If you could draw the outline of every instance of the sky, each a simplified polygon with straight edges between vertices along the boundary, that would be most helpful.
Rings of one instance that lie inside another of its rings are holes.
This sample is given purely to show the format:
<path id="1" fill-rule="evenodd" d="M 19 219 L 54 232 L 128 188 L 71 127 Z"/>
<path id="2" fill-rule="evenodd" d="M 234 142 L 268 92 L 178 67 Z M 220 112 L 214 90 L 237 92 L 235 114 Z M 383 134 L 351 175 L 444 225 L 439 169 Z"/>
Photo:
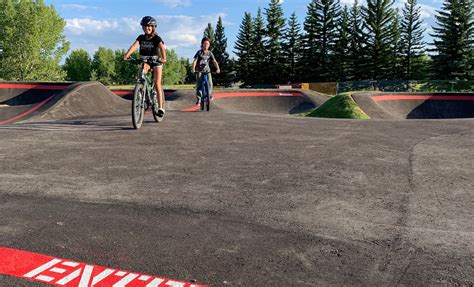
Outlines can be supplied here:
<path id="1" fill-rule="evenodd" d="M 120 49 L 128 49 L 139 34 L 143 33 L 139 24 L 142 17 L 149 15 L 155 17 L 158 23 L 157 32 L 163 39 L 167 48 L 175 50 L 179 57 L 191 59 L 199 48 L 204 29 L 210 22 L 215 29 L 219 15 L 222 17 L 226 36 L 228 40 L 228 48 L 227 52 L 233 56 L 234 44 L 245 12 L 249 12 L 255 17 L 259 6 L 264 11 L 268 7 L 270 0 L 142 0 L 138 1 L 110 0 L 45 0 L 46 5 L 53 5 L 59 14 L 66 22 L 65 32 L 67 39 L 71 44 L 71 51 L 81 48 L 89 52 L 91 57 L 100 46 L 115 50 Z M 430 41 L 429 33 L 435 22 L 434 16 L 442 4 L 442 0 L 417 0 L 421 7 L 421 17 L 427 30 L 425 34 L 426 40 Z M 280 0 L 284 11 L 284 16 L 287 20 L 293 12 L 298 16 L 301 27 L 307 12 L 307 7 L 311 0 Z M 395 7 L 402 9 L 405 0 L 395 0 Z M 353 0 L 340 0 L 341 4 L 350 6 L 353 4 Z M 364 0 L 358 2 L 365 4 Z"/>

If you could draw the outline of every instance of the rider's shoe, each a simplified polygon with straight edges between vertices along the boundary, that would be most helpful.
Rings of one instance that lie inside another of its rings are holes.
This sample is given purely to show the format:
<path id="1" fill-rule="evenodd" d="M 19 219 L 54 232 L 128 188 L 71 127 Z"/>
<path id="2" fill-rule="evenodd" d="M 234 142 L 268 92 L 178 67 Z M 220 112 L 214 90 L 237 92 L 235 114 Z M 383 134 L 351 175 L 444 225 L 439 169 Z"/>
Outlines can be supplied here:
<path id="1" fill-rule="evenodd" d="M 157 112 L 157 115 L 159 118 L 163 118 L 165 114 L 165 110 L 163 108 L 159 108 Z"/>

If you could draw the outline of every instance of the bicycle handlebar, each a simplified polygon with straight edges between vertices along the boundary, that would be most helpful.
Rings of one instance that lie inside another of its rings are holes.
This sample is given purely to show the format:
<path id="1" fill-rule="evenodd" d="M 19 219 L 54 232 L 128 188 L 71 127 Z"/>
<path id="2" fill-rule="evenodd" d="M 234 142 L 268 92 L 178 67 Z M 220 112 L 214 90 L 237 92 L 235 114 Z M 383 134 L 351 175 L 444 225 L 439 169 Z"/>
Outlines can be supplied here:
<path id="1" fill-rule="evenodd" d="M 130 57 L 124 61 L 130 61 L 130 62 L 139 64 L 144 63 L 161 63 L 162 65 L 162 58 L 158 56 L 140 56 L 140 58 L 138 59 L 131 57 Z"/>

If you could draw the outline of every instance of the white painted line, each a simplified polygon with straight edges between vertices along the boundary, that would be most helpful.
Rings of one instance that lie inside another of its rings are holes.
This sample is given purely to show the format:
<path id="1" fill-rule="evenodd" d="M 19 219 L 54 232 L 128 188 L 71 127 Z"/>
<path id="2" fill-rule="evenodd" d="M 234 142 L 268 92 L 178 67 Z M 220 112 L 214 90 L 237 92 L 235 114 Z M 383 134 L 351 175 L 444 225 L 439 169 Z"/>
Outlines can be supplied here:
<path id="1" fill-rule="evenodd" d="M 159 278 L 155 278 L 155 279 L 151 281 L 151 282 L 146 285 L 146 287 L 158 287 L 163 281 L 164 283 L 164 280 Z"/>
<path id="2" fill-rule="evenodd" d="M 114 275 L 121 277 L 122 277 L 126 274 L 128 273 L 124 271 L 117 271 Z"/>
<path id="3" fill-rule="evenodd" d="M 129 274 L 118 282 L 113 285 L 113 287 L 124 287 L 129 283 L 135 279 L 135 278 L 139 276 L 140 275 L 136 274 L 131 273 Z"/>
<path id="4" fill-rule="evenodd" d="M 35 278 L 35 279 L 46 282 L 50 282 L 55 279 L 55 278 L 48 276 L 42 275 L 40 275 Z"/>
<path id="5" fill-rule="evenodd" d="M 24 275 L 24 277 L 28 278 L 32 278 L 37 275 L 46 270 L 50 268 L 61 261 L 60 259 L 54 259 L 50 261 Z"/>
<path id="6" fill-rule="evenodd" d="M 92 287 L 96 284 L 103 280 L 105 278 L 112 274 L 115 270 L 113 269 L 106 269 L 96 276 L 94 278 L 92 282 L 91 287 Z"/>
<path id="7" fill-rule="evenodd" d="M 76 267 L 80 264 L 79 263 L 67 261 L 66 261 L 61 264 L 67 266 L 72 267 Z"/>
<path id="8" fill-rule="evenodd" d="M 68 283 L 76 278 L 80 276 L 81 269 L 77 269 L 72 273 L 67 276 L 56 282 L 56 284 L 60 285 L 64 285 Z"/>

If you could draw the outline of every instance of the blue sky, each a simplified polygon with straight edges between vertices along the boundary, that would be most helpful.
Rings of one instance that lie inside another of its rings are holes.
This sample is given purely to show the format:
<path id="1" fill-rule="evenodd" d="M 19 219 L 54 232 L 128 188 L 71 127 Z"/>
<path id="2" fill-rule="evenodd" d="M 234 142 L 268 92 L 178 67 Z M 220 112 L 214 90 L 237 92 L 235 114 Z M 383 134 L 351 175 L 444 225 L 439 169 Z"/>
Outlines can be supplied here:
<path id="1" fill-rule="evenodd" d="M 127 49 L 135 39 L 142 32 L 139 22 L 143 16 L 150 15 L 156 18 L 158 22 L 158 32 L 165 42 L 167 48 L 174 49 L 179 57 L 192 58 L 194 54 L 199 48 L 199 43 L 204 29 L 209 22 L 215 27 L 219 16 L 222 17 L 228 42 L 228 52 L 232 55 L 236 35 L 245 12 L 249 12 L 255 17 L 258 7 L 262 8 L 262 13 L 268 6 L 269 0 L 144 0 L 137 1 L 107 0 L 98 1 L 93 0 L 45 0 L 46 5 L 53 5 L 67 23 L 65 30 L 67 38 L 71 43 L 71 50 L 82 48 L 88 51 L 91 55 L 100 47 L 105 47 L 113 49 Z M 434 22 L 435 10 L 440 8 L 443 0 L 417 0 L 422 9 L 422 18 L 427 29 L 425 33 L 427 37 Z M 294 11 L 302 23 L 303 23 L 310 0 L 281 0 L 285 18 L 289 18 Z M 402 8 L 405 0 L 395 0 L 395 6 Z M 353 0 L 341 0 L 341 4 L 352 5 Z"/>

